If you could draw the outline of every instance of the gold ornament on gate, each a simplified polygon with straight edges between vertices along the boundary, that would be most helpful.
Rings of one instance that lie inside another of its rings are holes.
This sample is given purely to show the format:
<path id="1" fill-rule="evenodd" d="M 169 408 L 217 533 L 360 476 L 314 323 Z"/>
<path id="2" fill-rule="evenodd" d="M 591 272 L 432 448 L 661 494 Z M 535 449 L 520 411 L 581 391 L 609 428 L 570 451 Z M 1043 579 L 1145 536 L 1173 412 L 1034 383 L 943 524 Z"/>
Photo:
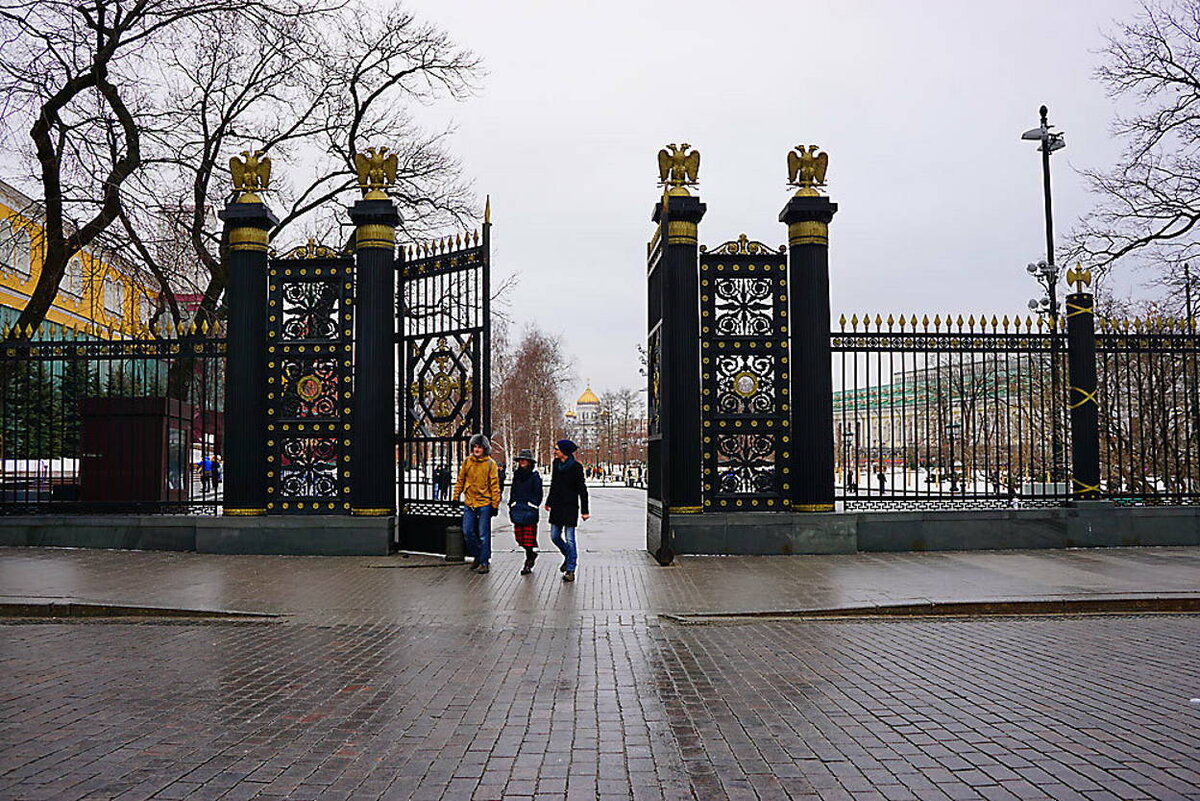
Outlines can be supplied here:
<path id="1" fill-rule="evenodd" d="M 250 151 L 241 151 L 241 159 L 236 156 L 230 159 L 230 168 L 234 191 L 242 193 L 236 202 L 243 203 L 262 202 L 256 193 L 268 190 L 271 176 L 272 162 L 270 158 L 265 156 L 263 150 Z"/>
<path id="2" fill-rule="evenodd" d="M 678 144 L 670 144 L 658 152 L 659 184 L 670 189 L 669 194 L 687 196 L 686 186 L 693 186 L 697 184 L 700 161 L 700 154 L 698 150 L 693 150 L 688 143 Z"/>
<path id="3" fill-rule="evenodd" d="M 797 145 L 794 150 L 788 153 L 787 161 L 789 181 L 789 185 L 800 187 L 797 196 L 816 196 L 818 193 L 815 187 L 826 185 L 825 177 L 828 165 L 828 154 L 824 152 L 817 153 L 818 145 L 808 145 L 806 150 L 804 145 Z"/>
<path id="4" fill-rule="evenodd" d="M 383 189 L 395 185 L 398 168 L 398 155 L 390 152 L 388 147 L 369 147 L 366 151 L 355 155 L 355 165 L 359 187 L 362 191 L 365 199 L 387 199 Z"/>
<path id="5" fill-rule="evenodd" d="M 1075 268 L 1069 268 L 1066 273 L 1066 279 L 1069 284 L 1074 284 L 1076 292 L 1083 292 L 1085 287 L 1090 287 L 1092 280 L 1092 272 L 1090 268 L 1083 268 L 1081 264 L 1077 264 Z"/>

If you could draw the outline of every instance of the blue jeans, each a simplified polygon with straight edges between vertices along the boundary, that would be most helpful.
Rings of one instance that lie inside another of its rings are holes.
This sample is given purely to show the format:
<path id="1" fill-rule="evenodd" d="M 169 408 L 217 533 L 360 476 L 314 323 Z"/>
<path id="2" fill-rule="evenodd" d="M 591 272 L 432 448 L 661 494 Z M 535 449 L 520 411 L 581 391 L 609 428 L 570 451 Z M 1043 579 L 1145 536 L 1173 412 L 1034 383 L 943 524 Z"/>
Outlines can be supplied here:
<path id="1" fill-rule="evenodd" d="M 490 563 L 491 549 L 490 527 L 492 507 L 488 506 L 475 508 L 467 506 L 464 511 L 462 527 L 464 535 L 465 547 L 469 555 L 474 556 L 476 565 L 486 565 Z"/>
<path id="2" fill-rule="evenodd" d="M 577 564 L 576 527 L 551 524 L 550 528 L 552 542 L 563 554 L 566 560 L 565 565 L 567 571 L 575 572 Z"/>

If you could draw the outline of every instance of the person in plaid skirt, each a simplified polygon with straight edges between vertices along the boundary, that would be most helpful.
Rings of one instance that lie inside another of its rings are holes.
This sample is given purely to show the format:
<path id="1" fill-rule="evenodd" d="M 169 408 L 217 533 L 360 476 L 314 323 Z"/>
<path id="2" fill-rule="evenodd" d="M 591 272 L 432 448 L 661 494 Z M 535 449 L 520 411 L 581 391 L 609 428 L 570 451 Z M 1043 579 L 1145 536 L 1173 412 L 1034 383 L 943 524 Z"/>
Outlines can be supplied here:
<path id="1" fill-rule="evenodd" d="M 541 477 L 534 469 L 536 462 L 530 449 L 524 449 L 519 452 L 517 459 L 518 466 L 512 477 L 512 483 L 509 495 L 509 515 L 514 527 L 514 533 L 518 546 L 524 548 L 526 553 L 525 563 L 519 574 L 530 575 L 537 556 L 537 525 L 539 517 L 539 508 L 543 495 L 543 485 Z"/>

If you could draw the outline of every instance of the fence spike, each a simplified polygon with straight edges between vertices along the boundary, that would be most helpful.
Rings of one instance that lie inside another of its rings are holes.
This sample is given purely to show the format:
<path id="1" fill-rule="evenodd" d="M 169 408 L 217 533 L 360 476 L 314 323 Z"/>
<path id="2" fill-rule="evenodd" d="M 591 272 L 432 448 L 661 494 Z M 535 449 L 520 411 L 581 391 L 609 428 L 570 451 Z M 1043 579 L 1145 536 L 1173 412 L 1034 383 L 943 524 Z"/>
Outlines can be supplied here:
<path id="1" fill-rule="evenodd" d="M 900 329 L 903 331 L 904 327 L 905 329 L 906 322 L 905 318 L 903 314 L 901 314 L 898 319 Z"/>
<path id="2" fill-rule="evenodd" d="M 890 313 L 886 321 L 889 328 L 890 329 L 894 327 L 894 317 Z"/>
<path id="3" fill-rule="evenodd" d="M 929 319 L 927 314 L 923 316 L 922 323 L 923 327 L 927 332 L 929 325 Z"/>
<path id="4" fill-rule="evenodd" d="M 911 327 L 915 330 L 918 324 L 918 321 L 915 314 L 911 316 L 910 321 Z"/>
<path id="5" fill-rule="evenodd" d="M 844 330 L 846 323 L 846 318 L 843 312 L 839 318 L 839 324 L 840 330 Z"/>
<path id="6" fill-rule="evenodd" d="M 1037 326 L 1039 333 L 1043 330 L 1045 323 L 1044 317 L 1039 316 L 1037 319 Z"/>
<path id="7" fill-rule="evenodd" d="M 850 320 L 850 323 L 852 327 L 852 330 L 856 330 L 858 323 L 858 318 L 857 314 L 853 314 Z"/>
<path id="8" fill-rule="evenodd" d="M 941 324 L 941 319 L 940 315 L 935 315 L 934 322 L 933 320 L 935 331 L 940 330 Z"/>
<path id="9" fill-rule="evenodd" d="M 957 318 L 956 323 L 957 327 L 961 330 L 964 324 L 963 316 L 960 313 Z"/>
<path id="10" fill-rule="evenodd" d="M 875 323 L 877 330 L 881 330 L 883 324 L 883 320 L 881 315 L 877 314 L 875 318 Z"/>
<path id="11" fill-rule="evenodd" d="M 972 313 L 968 318 L 967 322 L 969 330 L 974 331 L 975 327 L 975 318 Z"/>
<path id="12" fill-rule="evenodd" d="M 5 324 L 3 328 L 3 336 L 6 340 L 10 334 L 11 328 L 9 324 Z"/>

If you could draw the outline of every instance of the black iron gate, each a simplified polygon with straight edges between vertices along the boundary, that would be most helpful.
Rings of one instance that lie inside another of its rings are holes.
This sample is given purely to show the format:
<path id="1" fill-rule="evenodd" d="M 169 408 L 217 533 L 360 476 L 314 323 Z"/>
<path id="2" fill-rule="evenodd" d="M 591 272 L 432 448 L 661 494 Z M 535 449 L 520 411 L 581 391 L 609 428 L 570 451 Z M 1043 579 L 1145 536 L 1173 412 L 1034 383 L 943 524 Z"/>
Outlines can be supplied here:
<path id="1" fill-rule="evenodd" d="M 705 510 L 784 510 L 789 508 L 787 497 L 790 467 L 789 426 L 790 417 L 787 308 L 788 300 L 786 248 L 776 249 L 743 236 L 707 252 L 700 248 L 700 287 L 704 456 L 702 472 Z"/>
<path id="2" fill-rule="evenodd" d="M 446 530 L 459 516 L 457 501 L 451 495 L 459 466 L 467 455 L 470 436 L 481 431 L 490 436 L 490 222 L 486 213 L 483 230 L 423 245 L 402 248 L 398 264 L 397 346 L 401 377 L 398 388 L 397 419 L 399 508 L 398 539 L 403 549 L 444 554 Z"/>
<path id="3" fill-rule="evenodd" d="M 351 506 L 350 487 L 354 272 L 354 258 L 311 243 L 270 260 L 268 272 L 267 361 L 267 514 L 348 514 Z"/>

